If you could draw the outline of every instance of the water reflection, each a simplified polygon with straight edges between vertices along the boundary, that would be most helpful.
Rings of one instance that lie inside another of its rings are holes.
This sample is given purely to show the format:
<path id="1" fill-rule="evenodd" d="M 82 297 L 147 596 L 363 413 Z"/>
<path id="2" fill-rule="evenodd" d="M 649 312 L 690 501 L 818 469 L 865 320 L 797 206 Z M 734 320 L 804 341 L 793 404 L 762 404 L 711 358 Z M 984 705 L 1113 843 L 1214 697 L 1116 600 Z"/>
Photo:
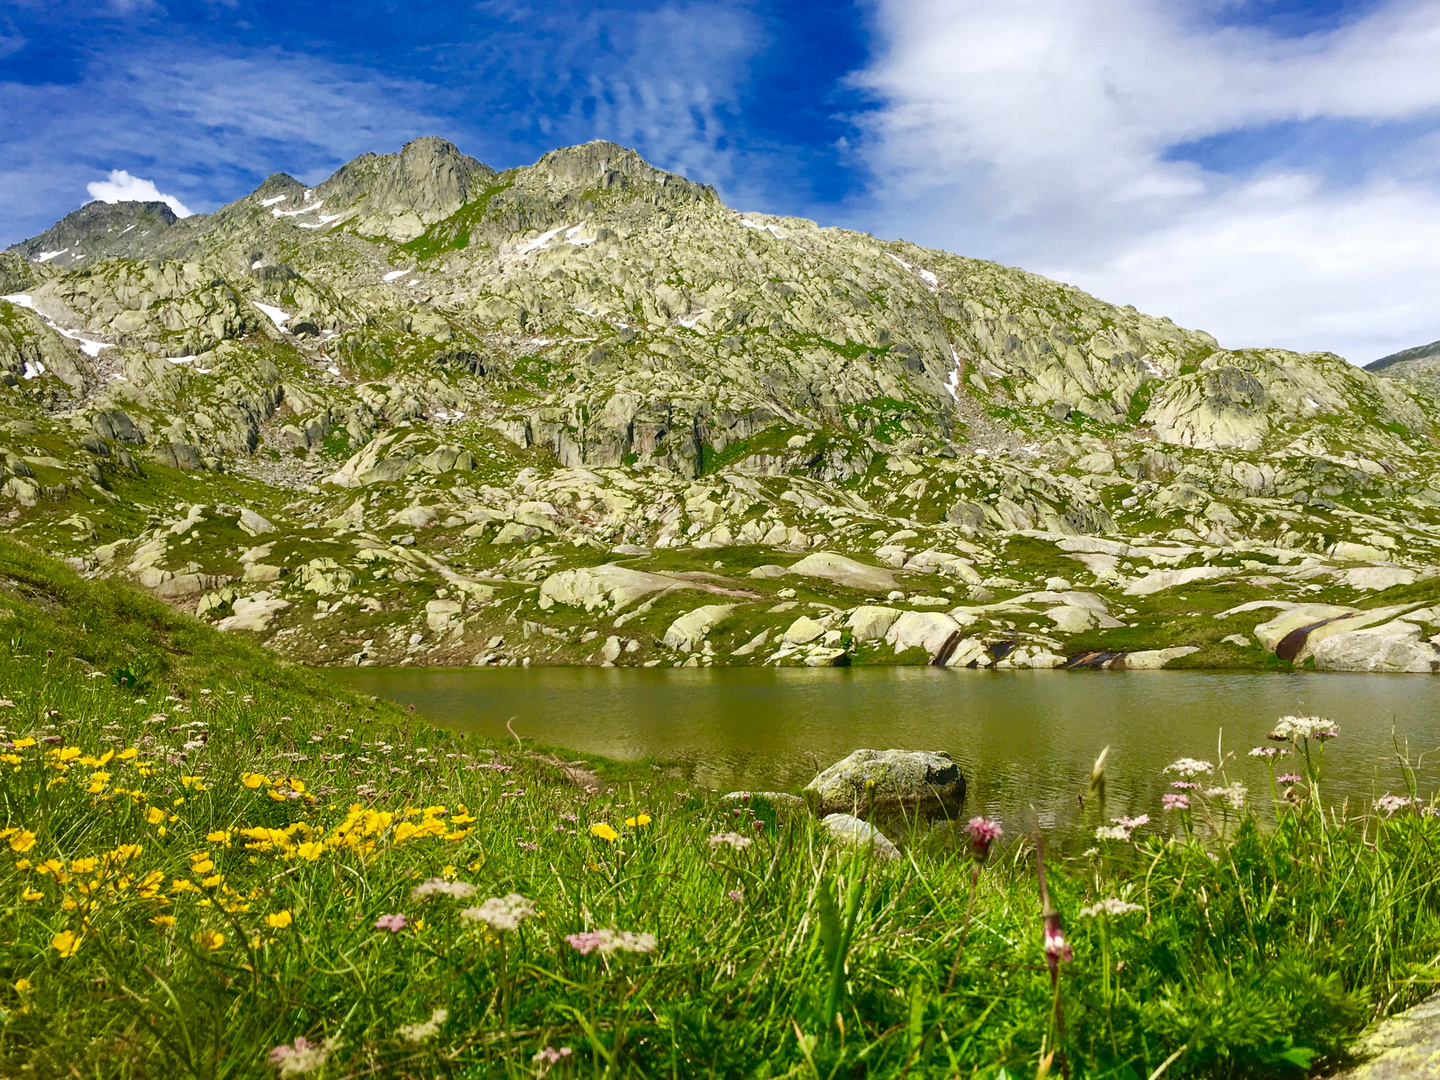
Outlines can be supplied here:
<path id="1" fill-rule="evenodd" d="M 698 783 L 724 791 L 741 787 L 799 789 L 816 770 L 859 747 L 947 750 L 960 762 L 970 782 L 969 811 L 1001 815 L 1012 827 L 1035 823 L 1061 826 L 1075 821 L 1094 757 L 1109 744 L 1110 812 L 1159 816 L 1165 765 L 1179 756 L 1230 760 L 1230 774 L 1268 804 L 1268 778 L 1263 764 L 1246 756 L 1282 714 L 1321 714 L 1337 721 L 1342 736 L 1325 749 L 1328 796 L 1361 800 L 1404 788 L 1393 739 L 1415 759 L 1440 743 L 1440 681 L 1424 676 L 1167 672 L 975 672 L 925 668 L 787 669 L 658 669 L 536 668 L 528 669 L 364 669 L 334 672 L 348 686 L 410 705 L 439 725 L 503 738 L 508 717 L 521 734 L 543 742 L 626 759 L 650 757 L 683 762 Z M 1421 793 L 1428 796 L 1440 781 L 1440 756 L 1432 753 L 1419 770 Z"/>

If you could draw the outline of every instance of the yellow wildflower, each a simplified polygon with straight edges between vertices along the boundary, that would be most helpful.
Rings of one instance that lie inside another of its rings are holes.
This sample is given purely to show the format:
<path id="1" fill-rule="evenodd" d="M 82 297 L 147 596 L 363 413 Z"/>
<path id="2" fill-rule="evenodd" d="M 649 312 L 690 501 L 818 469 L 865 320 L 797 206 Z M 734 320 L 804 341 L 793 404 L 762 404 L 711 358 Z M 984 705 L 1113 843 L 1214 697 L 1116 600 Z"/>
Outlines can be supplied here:
<path id="1" fill-rule="evenodd" d="M 642 813 L 637 816 L 625 819 L 626 826 L 631 827 L 641 827 L 646 826 L 651 823 L 652 819 L 648 814 Z"/>
<path id="2" fill-rule="evenodd" d="M 52 939 L 52 947 L 56 949 L 62 959 L 72 957 L 78 950 L 82 942 L 82 936 L 74 931 L 67 930 L 57 933 Z"/>
<path id="3" fill-rule="evenodd" d="M 196 940 L 201 947 L 213 951 L 222 947 L 226 939 L 224 934 L 215 930 L 204 930 L 197 934 Z"/>
<path id="4" fill-rule="evenodd" d="M 468 828 L 466 829 L 457 829 L 444 834 L 444 839 L 451 842 L 458 842 L 473 834 L 474 828 Z"/>
<path id="5" fill-rule="evenodd" d="M 0 760 L 6 763 L 18 765 L 22 763 L 23 759 L 20 755 L 11 753 L 0 754 Z"/>
<path id="6" fill-rule="evenodd" d="M 265 915 L 265 922 L 271 927 L 277 929 L 282 929 L 287 928 L 292 925 L 293 920 L 293 916 L 291 911 L 288 909 Z"/>
<path id="7" fill-rule="evenodd" d="M 13 984 L 16 991 L 21 994 L 27 993 L 33 989 L 33 984 L 29 979 L 21 977 Z"/>
<path id="8" fill-rule="evenodd" d="M 192 861 L 192 870 L 195 874 L 200 875 L 207 874 L 214 870 L 215 866 L 214 861 L 208 858 L 201 859 Z"/>
<path id="9" fill-rule="evenodd" d="M 206 836 L 207 842 L 214 843 L 222 843 L 228 848 L 231 842 L 231 834 L 229 830 L 218 830 L 210 832 Z"/>
<path id="10" fill-rule="evenodd" d="M 162 927 L 173 927 L 176 922 L 176 918 L 171 915 L 158 915 L 152 916 L 149 920 L 152 924 Z"/>
<path id="11" fill-rule="evenodd" d="M 102 792 L 110 779 L 110 773 L 101 771 L 90 774 L 88 788 L 86 789 L 88 794 L 98 794 Z"/>
<path id="12" fill-rule="evenodd" d="M 117 760 L 124 761 L 128 761 L 137 757 L 139 752 L 137 748 L 131 747 L 120 752 L 117 756 Z"/>
<path id="13" fill-rule="evenodd" d="M 54 749 L 47 752 L 47 756 L 52 757 L 61 762 L 67 762 L 78 758 L 82 753 L 81 748 L 70 746 Z"/>
<path id="14" fill-rule="evenodd" d="M 21 893 L 21 900 L 27 902 L 32 902 L 40 900 L 44 898 L 44 893 L 40 891 L 27 886 Z"/>
<path id="15" fill-rule="evenodd" d="M 99 862 L 98 858 L 93 857 L 84 857 L 71 860 L 70 869 L 72 872 L 80 874 L 89 873 L 95 869 Z"/>
<path id="16" fill-rule="evenodd" d="M 192 882 L 184 879 L 174 878 L 172 881 L 172 891 L 179 893 L 188 892 L 195 892 L 199 891 L 199 887 Z"/>
<path id="17" fill-rule="evenodd" d="M 207 888 L 215 888 L 221 885 L 224 879 L 223 875 L 217 874 L 202 879 L 201 884 Z"/>
<path id="18" fill-rule="evenodd" d="M 12 850 L 17 853 L 22 853 L 31 849 L 35 845 L 36 839 L 35 834 L 28 830 L 22 830 L 9 838 L 9 843 Z"/>
<path id="19" fill-rule="evenodd" d="M 262 774 L 252 772 L 243 774 L 241 778 L 241 782 L 246 788 L 255 789 L 269 784 L 270 782 L 268 778 Z"/>
<path id="20" fill-rule="evenodd" d="M 158 807 L 152 807 L 147 809 L 145 816 L 147 823 L 154 825 L 161 825 L 167 820 L 167 813 Z"/>
<path id="21" fill-rule="evenodd" d="M 315 862 L 323 851 L 323 844 L 319 842 L 309 841 L 300 844 L 297 849 L 297 853 L 303 860 Z"/>
<path id="22" fill-rule="evenodd" d="M 34 868 L 37 874 L 55 876 L 58 880 L 61 878 L 64 867 L 63 861 L 53 858 L 36 865 Z"/>
<path id="23" fill-rule="evenodd" d="M 141 845 L 129 844 L 122 844 L 103 856 L 105 863 L 124 863 L 139 855 L 143 849 Z"/>
<path id="24" fill-rule="evenodd" d="M 15 749 L 22 749 L 32 747 L 37 745 L 36 740 L 30 737 L 26 737 L 21 739 L 15 740 L 12 744 Z"/>
<path id="25" fill-rule="evenodd" d="M 476 820 L 473 816 L 467 813 L 457 813 L 450 818 L 452 825 L 459 826 L 471 824 Z"/>
<path id="26" fill-rule="evenodd" d="M 595 836 L 608 842 L 612 842 L 617 839 L 619 835 L 617 831 L 607 823 L 601 822 L 591 826 L 590 833 Z"/>

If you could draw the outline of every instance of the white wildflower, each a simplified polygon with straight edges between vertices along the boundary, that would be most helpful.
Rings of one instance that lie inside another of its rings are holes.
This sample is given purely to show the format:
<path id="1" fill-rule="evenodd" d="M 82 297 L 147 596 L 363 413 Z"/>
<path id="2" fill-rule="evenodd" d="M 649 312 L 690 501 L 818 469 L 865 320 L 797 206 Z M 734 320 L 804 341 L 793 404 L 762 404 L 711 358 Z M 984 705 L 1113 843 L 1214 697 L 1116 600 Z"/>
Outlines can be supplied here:
<path id="1" fill-rule="evenodd" d="M 1213 787 L 1205 790 L 1204 794 L 1207 798 L 1224 800 L 1235 810 L 1243 810 L 1248 789 L 1238 782 L 1233 782 L 1225 787 Z"/>
<path id="2" fill-rule="evenodd" d="M 1414 804 L 1412 800 L 1408 795 L 1392 795 L 1388 793 L 1375 801 L 1374 808 L 1384 814 L 1389 815 Z"/>
<path id="3" fill-rule="evenodd" d="M 1101 901 L 1089 907 L 1081 909 L 1079 913 L 1081 917 L 1095 917 L 1102 914 L 1114 916 L 1118 916 L 1142 910 L 1140 905 L 1124 901 L 1117 898 L 1112 897 Z"/>
<path id="4" fill-rule="evenodd" d="M 278 1066 L 280 1076 L 285 1077 L 300 1075 L 317 1070 L 325 1064 L 332 1053 L 342 1045 L 335 1038 L 328 1038 L 322 1043 L 313 1043 L 303 1037 L 296 1037 L 293 1046 L 283 1044 L 276 1047 L 270 1052 L 268 1059 L 271 1064 Z"/>
<path id="5" fill-rule="evenodd" d="M 499 932 L 515 930 L 523 921 L 537 914 L 532 902 L 520 894 L 512 893 L 502 898 L 490 898 L 480 906 L 465 909 L 459 914 L 467 920 L 486 923 L 492 930 Z"/>
<path id="6" fill-rule="evenodd" d="M 1098 840 L 1130 840 L 1130 831 L 1122 826 L 1113 826 L 1111 827 L 1100 827 L 1095 830 L 1095 838 Z"/>
<path id="7" fill-rule="evenodd" d="M 1278 741 L 1313 738 L 1336 730 L 1336 726 L 1331 720 L 1317 716 L 1306 717 L 1284 716 L 1279 719 L 1268 738 Z"/>
<path id="8" fill-rule="evenodd" d="M 468 899 L 477 891 L 475 886 L 465 882 L 451 881 L 441 878 L 431 878 L 414 887 L 411 898 L 418 901 L 437 894 L 444 895 L 454 899 Z"/>
<path id="9" fill-rule="evenodd" d="M 1207 761 L 1198 760 L 1191 758 L 1182 758 L 1165 767 L 1164 772 L 1173 772 L 1185 777 L 1189 777 L 1208 773 L 1214 770 L 1214 766 Z"/>
<path id="10" fill-rule="evenodd" d="M 428 1021 L 402 1026 L 397 1030 L 398 1037 L 405 1042 L 414 1043 L 423 1043 L 434 1037 L 449 1017 L 446 1009 L 441 1008 L 433 1011 Z"/>
<path id="11" fill-rule="evenodd" d="M 711 835 L 707 840 L 712 847 L 717 847 L 723 844 L 728 845 L 737 850 L 742 850 L 753 842 L 751 838 L 732 832 Z"/>

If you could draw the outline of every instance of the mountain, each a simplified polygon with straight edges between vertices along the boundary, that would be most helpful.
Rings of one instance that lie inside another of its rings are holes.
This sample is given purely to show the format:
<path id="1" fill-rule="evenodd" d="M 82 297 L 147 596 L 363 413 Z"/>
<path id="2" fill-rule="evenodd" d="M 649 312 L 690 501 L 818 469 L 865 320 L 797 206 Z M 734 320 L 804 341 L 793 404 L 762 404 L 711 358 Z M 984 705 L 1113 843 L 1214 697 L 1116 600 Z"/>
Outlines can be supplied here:
<path id="1" fill-rule="evenodd" d="M 1440 340 L 1427 345 L 1403 350 L 1365 365 L 1365 370 L 1393 378 L 1401 378 L 1427 385 L 1434 390 L 1440 390 Z"/>
<path id="2" fill-rule="evenodd" d="M 952 666 L 1159 665 L 1435 670 L 1440 512 L 1435 387 L 1422 378 L 1378 377 L 1333 355 L 1219 347 L 1214 338 L 1023 271 L 796 219 L 730 210 L 714 192 L 605 141 L 553 151 L 531 166 L 497 172 L 437 138 L 350 162 L 313 189 L 282 173 L 216 213 L 176 219 L 160 204 L 91 204 L 0 255 L 0 528 L 93 574 L 130 576 L 174 604 L 312 663 L 944 663 Z"/>

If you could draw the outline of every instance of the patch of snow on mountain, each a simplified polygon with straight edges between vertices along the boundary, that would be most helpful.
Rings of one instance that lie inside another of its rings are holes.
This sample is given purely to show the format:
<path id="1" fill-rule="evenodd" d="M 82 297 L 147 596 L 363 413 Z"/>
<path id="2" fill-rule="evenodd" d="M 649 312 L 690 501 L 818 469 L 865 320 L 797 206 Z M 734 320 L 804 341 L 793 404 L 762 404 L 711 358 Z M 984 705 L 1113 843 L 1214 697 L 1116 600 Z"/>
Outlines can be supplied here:
<path id="1" fill-rule="evenodd" d="M 766 231 L 770 233 L 778 239 L 784 239 L 785 235 L 779 228 L 772 224 L 766 223 L 753 222 L 742 217 L 739 222 L 744 226 L 759 231 Z"/>
<path id="2" fill-rule="evenodd" d="M 578 235 L 586 223 L 582 222 L 570 228 L 565 231 L 565 238 L 567 242 L 575 246 L 584 246 L 590 244 L 595 243 L 598 238 L 594 237 L 586 238 L 579 238 Z"/>
<path id="3" fill-rule="evenodd" d="M 37 263 L 45 263 L 55 258 L 68 252 L 69 248 L 57 250 L 58 251 L 43 252 L 34 257 L 33 261 Z"/>
<path id="4" fill-rule="evenodd" d="M 387 272 L 381 279 L 386 282 L 392 282 L 412 272 L 411 268 Z"/>
<path id="5" fill-rule="evenodd" d="M 292 317 L 281 309 L 258 302 L 254 302 L 255 307 L 269 317 L 278 329 L 285 330 L 285 323 Z"/>
<path id="6" fill-rule="evenodd" d="M 526 255 L 545 246 L 558 235 L 574 226 L 561 226 L 542 234 L 535 239 L 519 247 L 516 252 L 519 255 Z"/>
<path id="7" fill-rule="evenodd" d="M 265 207 L 269 207 L 274 205 L 287 199 L 288 195 L 283 194 L 261 201 L 261 205 Z"/>

